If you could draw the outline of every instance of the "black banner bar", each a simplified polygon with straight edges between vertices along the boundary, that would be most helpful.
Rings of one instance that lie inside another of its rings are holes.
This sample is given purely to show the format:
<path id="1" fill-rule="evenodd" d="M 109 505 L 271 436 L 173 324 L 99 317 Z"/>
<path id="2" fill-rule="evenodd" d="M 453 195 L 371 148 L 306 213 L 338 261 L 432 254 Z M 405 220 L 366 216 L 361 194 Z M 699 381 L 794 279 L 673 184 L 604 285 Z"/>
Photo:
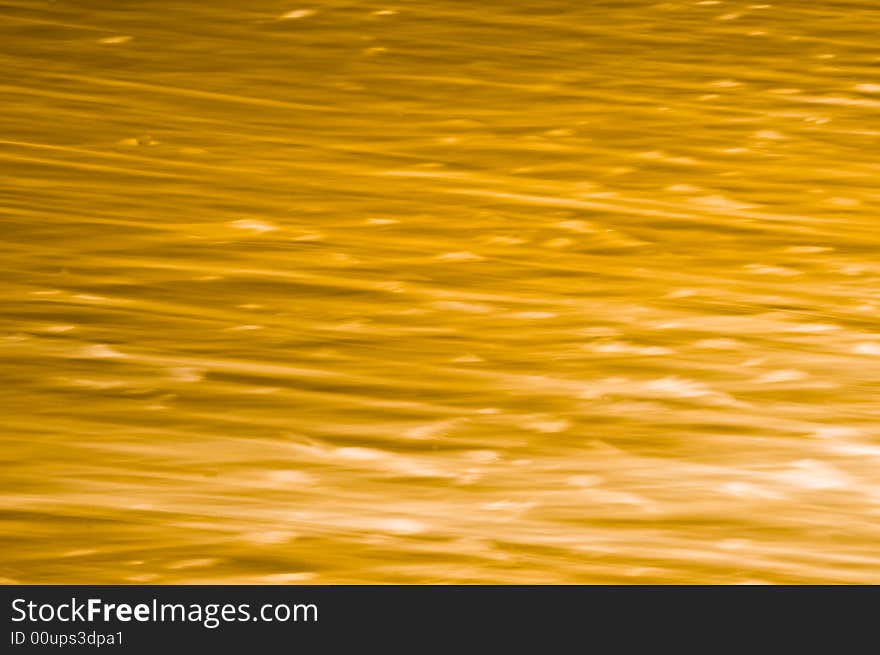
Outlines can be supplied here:
<path id="1" fill-rule="evenodd" d="M 334 652 L 343 648 L 373 651 L 417 652 L 439 646 L 470 652 L 474 638 L 515 650 L 609 652 L 636 647 L 698 643 L 710 647 L 737 642 L 745 648 L 773 634 L 789 642 L 805 640 L 814 646 L 823 641 L 839 652 L 845 643 L 877 648 L 874 635 L 880 603 L 880 587 L 517 586 L 0 586 L 7 629 L 0 652 L 65 651 L 87 649 L 100 652 L 239 652 L 251 648 L 287 652 Z"/>

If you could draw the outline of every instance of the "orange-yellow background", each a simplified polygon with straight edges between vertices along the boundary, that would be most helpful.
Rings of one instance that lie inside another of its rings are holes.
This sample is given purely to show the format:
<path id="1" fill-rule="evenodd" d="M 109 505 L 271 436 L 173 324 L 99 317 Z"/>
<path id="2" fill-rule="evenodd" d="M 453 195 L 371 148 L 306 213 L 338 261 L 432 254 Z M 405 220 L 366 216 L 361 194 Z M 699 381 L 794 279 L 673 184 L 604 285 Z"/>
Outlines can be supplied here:
<path id="1" fill-rule="evenodd" d="M 878 184 L 880 14 L 874 2 L 592 1 L 208 2 L 14 1 L 0 3 L 0 152 L 2 424 L 0 574 L 5 582 L 358 582 L 479 582 L 880 583 L 880 374 Z"/>

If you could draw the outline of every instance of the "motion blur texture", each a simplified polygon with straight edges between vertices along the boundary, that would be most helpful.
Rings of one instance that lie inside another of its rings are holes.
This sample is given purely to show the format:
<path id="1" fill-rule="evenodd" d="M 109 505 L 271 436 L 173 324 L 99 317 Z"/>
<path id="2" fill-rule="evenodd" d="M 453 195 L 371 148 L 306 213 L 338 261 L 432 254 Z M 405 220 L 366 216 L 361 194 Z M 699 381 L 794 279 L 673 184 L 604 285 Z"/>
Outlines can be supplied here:
<path id="1" fill-rule="evenodd" d="M 0 3 L 2 220 L 2 572 L 6 582 L 107 582 L 880 583 L 880 235 L 879 226 L 880 9 L 873 0 L 647 2 L 639 0 L 404 0 L 393 2 L 17 0 Z"/>

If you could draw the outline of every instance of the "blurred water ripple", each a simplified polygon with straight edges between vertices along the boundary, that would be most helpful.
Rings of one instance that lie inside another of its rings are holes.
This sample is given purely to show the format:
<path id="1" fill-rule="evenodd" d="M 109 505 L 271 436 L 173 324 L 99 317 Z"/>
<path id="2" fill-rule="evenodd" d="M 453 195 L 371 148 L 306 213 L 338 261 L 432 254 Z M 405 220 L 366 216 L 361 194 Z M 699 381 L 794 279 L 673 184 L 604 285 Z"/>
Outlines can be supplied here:
<path id="1" fill-rule="evenodd" d="M 880 6 L 865 0 L 778 3 L 530 0 L 364 2 L 13 0 L 0 3 L 0 218 L 3 226 L 0 333 L 3 421 L 0 455 L 0 576 L 5 582 L 222 583 L 490 582 L 495 583 L 880 583 L 880 232 L 877 228 Z"/>

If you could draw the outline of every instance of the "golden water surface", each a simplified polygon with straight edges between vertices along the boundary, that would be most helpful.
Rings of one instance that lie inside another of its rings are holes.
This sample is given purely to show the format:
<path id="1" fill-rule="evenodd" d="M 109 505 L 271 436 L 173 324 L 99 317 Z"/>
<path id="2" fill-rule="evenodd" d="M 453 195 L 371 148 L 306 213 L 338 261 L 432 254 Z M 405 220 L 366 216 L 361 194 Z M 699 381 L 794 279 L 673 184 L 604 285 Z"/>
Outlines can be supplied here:
<path id="1" fill-rule="evenodd" d="M 596 0 L 435 0 L 290 2 L 286 0 L 13 0 L 0 2 L 0 150 L 2 429 L 0 452 L 0 577 L 14 583 L 361 583 L 372 582 L 607 583 L 880 583 L 880 229 L 880 6 L 872 0 L 804 0 L 783 2 Z"/>

